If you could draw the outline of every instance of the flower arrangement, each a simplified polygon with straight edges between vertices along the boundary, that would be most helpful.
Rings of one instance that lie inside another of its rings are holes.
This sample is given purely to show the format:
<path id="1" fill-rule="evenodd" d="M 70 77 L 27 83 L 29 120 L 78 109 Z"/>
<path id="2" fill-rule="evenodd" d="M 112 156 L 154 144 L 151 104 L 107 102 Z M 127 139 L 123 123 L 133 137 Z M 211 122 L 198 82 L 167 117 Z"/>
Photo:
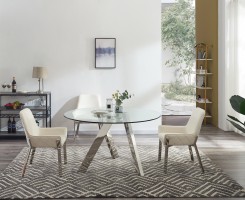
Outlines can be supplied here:
<path id="1" fill-rule="evenodd" d="M 116 104 L 116 105 L 120 106 L 126 98 L 127 99 L 128 99 L 132 97 L 132 95 L 127 92 L 129 91 L 125 90 L 124 92 L 120 93 L 118 89 L 116 92 L 112 94 L 112 98 L 115 100 Z"/>

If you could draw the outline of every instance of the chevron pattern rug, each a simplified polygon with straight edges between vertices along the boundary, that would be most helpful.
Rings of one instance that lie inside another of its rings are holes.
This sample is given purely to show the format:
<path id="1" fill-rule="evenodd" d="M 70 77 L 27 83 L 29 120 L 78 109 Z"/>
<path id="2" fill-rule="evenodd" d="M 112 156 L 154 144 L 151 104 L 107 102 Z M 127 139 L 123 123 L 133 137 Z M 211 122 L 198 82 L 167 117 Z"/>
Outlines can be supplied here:
<path id="1" fill-rule="evenodd" d="M 83 173 L 77 172 L 82 160 L 87 152 L 89 147 L 68 146 L 67 150 L 68 156 L 68 164 L 63 166 L 63 176 L 59 178 L 57 170 L 57 154 L 56 150 L 44 149 L 37 149 L 34 159 L 33 164 L 28 166 L 25 177 L 21 179 L 21 172 L 27 151 L 25 147 L 6 169 L 0 174 L 0 199 L 23 199 L 56 198 L 101 197 L 196 197 L 245 197 L 245 190 L 235 181 L 230 178 L 212 163 L 211 160 L 201 153 L 201 156 L 205 171 L 202 175 L 196 157 L 194 163 L 190 161 L 189 153 L 187 148 L 180 148 L 170 147 L 169 157 L 168 174 L 163 174 L 163 161 L 157 163 L 157 147 L 149 146 L 139 146 L 138 148 L 144 170 L 145 176 L 141 177 L 137 175 L 132 162 L 130 150 L 128 146 L 122 146 L 118 147 L 119 158 L 112 160 L 107 146 L 101 146 L 87 172 Z"/>

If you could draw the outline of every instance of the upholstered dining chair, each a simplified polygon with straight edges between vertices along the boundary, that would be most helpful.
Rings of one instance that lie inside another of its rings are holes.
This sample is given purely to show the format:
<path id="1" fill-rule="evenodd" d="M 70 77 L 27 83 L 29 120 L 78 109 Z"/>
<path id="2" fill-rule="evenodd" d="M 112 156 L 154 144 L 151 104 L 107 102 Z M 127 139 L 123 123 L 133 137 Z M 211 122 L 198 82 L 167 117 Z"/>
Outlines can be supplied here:
<path id="1" fill-rule="evenodd" d="M 96 94 L 81 94 L 78 98 L 77 107 L 76 107 L 77 109 L 84 108 L 94 108 L 96 109 L 101 107 L 101 99 L 100 95 Z M 75 121 L 74 122 L 74 131 L 75 129 L 74 140 L 75 140 L 77 135 L 78 135 L 80 124 L 83 122 Z"/>
<path id="2" fill-rule="evenodd" d="M 36 148 L 53 148 L 57 149 L 58 153 L 58 168 L 59 176 L 62 176 L 62 167 L 61 148 L 63 147 L 64 160 L 64 164 L 68 163 L 67 162 L 66 146 L 67 132 L 67 128 L 65 127 L 42 128 L 37 125 L 34 117 L 30 109 L 28 107 L 20 111 L 20 116 L 25 133 L 28 145 L 29 145 L 29 149 L 27 157 L 23 167 L 22 174 L 23 178 L 29 161 L 30 164 L 32 164 Z M 30 154 L 31 155 L 30 162 L 29 160 Z"/>
<path id="3" fill-rule="evenodd" d="M 195 108 L 192 113 L 191 117 L 188 121 L 187 125 L 183 126 L 176 126 L 160 125 L 158 128 L 159 142 L 159 146 L 158 161 L 162 160 L 161 159 L 162 145 L 166 146 L 165 147 L 164 169 L 164 172 L 167 173 L 168 151 L 169 147 L 172 146 L 177 146 L 186 145 L 189 147 L 190 157 L 191 155 L 191 160 L 194 161 L 193 153 L 192 150 L 192 146 L 194 147 L 196 152 L 200 167 L 202 171 L 202 173 L 204 173 L 204 169 L 201 160 L 198 149 L 196 144 L 201 128 L 202 123 L 204 118 L 205 112 L 203 109 L 199 108 Z"/>

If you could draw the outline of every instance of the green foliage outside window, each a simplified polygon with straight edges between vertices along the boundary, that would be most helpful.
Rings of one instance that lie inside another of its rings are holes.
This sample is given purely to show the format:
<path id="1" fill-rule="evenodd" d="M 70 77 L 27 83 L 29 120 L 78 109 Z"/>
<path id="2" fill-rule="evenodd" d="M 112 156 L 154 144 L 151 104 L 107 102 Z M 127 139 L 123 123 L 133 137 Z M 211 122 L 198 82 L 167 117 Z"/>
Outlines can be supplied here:
<path id="1" fill-rule="evenodd" d="M 182 85 L 180 81 L 176 81 L 176 82 L 171 83 L 167 85 L 162 85 L 162 91 L 165 95 L 165 98 L 174 100 L 181 101 L 193 102 L 194 101 L 194 97 L 196 90 L 195 92 L 195 87 L 192 85 Z"/>
<path id="2" fill-rule="evenodd" d="M 164 64 L 168 67 L 176 67 L 178 73 L 177 82 L 171 83 L 165 94 L 165 98 L 185 100 L 189 101 L 194 98 L 189 96 L 193 95 L 194 88 L 191 85 L 191 74 L 193 70 L 195 58 L 195 48 L 194 50 L 195 42 L 195 7 L 193 6 L 194 0 L 179 0 L 178 2 L 166 8 L 162 14 L 162 18 L 161 31 L 163 47 L 165 49 L 169 48 L 173 54 L 171 59 L 167 60 Z M 184 88 L 185 90 L 191 92 L 189 93 L 183 94 L 183 92 L 174 94 L 174 91 L 179 92 L 178 90 L 171 91 L 170 89 L 177 88 Z M 183 95 L 188 95 L 184 98 Z M 183 97 L 176 97 L 180 95 Z M 182 87 L 181 84 L 186 86 Z M 187 80 L 184 78 L 187 77 Z"/>

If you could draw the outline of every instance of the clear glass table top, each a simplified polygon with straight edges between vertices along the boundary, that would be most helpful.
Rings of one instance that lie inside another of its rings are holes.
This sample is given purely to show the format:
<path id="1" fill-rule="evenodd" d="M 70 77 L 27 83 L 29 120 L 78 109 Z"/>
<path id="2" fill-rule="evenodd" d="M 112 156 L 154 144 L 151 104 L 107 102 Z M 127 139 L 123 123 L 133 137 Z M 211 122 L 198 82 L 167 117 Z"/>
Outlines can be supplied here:
<path id="1" fill-rule="evenodd" d="M 144 122 L 154 120 L 160 117 L 161 113 L 156 111 L 150 110 L 142 109 L 124 108 L 124 112 L 122 113 L 115 113 L 114 111 L 110 112 L 105 109 L 87 109 L 82 108 L 84 109 L 77 109 L 69 111 L 65 113 L 64 112 L 64 117 L 73 120 L 90 123 L 95 123 L 114 124 L 133 123 Z"/>

